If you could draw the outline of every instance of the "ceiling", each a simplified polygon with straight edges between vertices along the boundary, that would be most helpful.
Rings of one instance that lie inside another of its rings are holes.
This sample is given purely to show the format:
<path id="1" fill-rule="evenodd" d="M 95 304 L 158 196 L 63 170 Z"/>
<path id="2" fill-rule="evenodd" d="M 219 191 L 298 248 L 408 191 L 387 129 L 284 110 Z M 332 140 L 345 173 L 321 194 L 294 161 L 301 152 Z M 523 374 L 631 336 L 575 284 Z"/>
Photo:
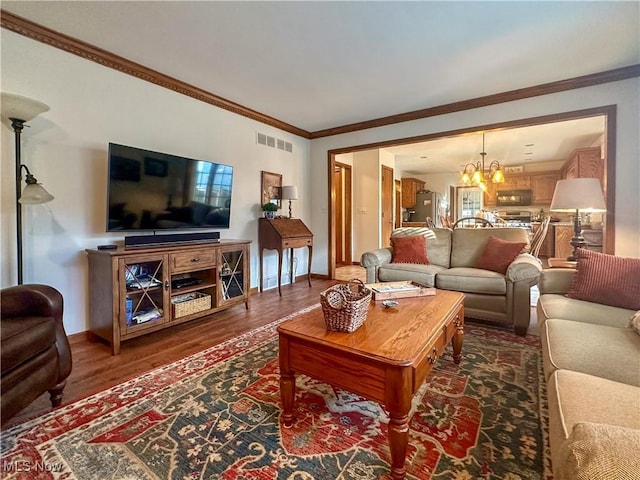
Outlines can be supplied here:
<path id="1" fill-rule="evenodd" d="M 635 1 L 569 2 L 395 1 L 391 2 L 157 1 L 2 1 L 2 9 L 103 49 L 309 132 L 322 130 L 638 64 L 640 60 L 640 3 Z M 529 148 L 537 161 L 564 159 L 577 142 L 592 142 L 603 130 L 590 122 L 530 130 L 487 134 L 486 142 L 487 159 L 516 164 L 526 159 Z M 414 170 L 416 160 L 425 155 L 435 164 L 454 151 L 457 165 L 478 160 L 482 145 L 479 135 L 468 135 L 454 145 L 441 140 L 421 146 L 390 148 Z"/>

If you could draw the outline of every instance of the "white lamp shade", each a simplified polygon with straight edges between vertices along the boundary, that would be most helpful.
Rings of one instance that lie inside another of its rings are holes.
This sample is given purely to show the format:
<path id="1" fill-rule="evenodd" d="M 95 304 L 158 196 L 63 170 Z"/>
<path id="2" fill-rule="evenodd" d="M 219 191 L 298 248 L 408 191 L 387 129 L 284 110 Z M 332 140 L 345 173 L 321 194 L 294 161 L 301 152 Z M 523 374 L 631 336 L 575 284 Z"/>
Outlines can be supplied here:
<path id="1" fill-rule="evenodd" d="M 4 120 L 8 120 L 14 118 L 27 122 L 35 118 L 40 114 L 49 110 L 49 107 L 44 103 L 22 96 L 3 92 L 1 95 L 1 113 Z"/>
<path id="2" fill-rule="evenodd" d="M 585 212 L 602 212 L 606 211 L 606 205 L 603 196 L 600 181 L 596 178 L 576 178 L 557 181 L 550 209 L 551 211 L 568 212 L 574 212 L 577 210 Z"/>
<path id="3" fill-rule="evenodd" d="M 282 196 L 281 194 L 282 199 L 289 200 L 296 200 L 298 199 L 298 195 L 297 186 L 283 186 L 282 189 Z"/>
<path id="4" fill-rule="evenodd" d="M 53 200 L 55 197 L 48 192 L 39 184 L 34 183 L 26 185 L 19 200 L 20 204 L 42 204 L 47 203 Z"/>

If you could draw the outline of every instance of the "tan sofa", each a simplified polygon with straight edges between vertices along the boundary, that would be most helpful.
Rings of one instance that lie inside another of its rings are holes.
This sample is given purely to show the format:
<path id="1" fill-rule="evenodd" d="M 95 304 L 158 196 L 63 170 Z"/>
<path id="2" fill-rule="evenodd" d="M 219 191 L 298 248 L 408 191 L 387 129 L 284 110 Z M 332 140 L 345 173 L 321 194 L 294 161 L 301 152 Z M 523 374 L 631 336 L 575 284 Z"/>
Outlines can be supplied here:
<path id="1" fill-rule="evenodd" d="M 490 236 L 494 236 L 506 241 L 529 243 L 527 230 L 516 228 L 462 228 L 458 229 L 436 228 L 432 229 L 403 227 L 393 231 L 392 236 L 422 235 L 426 236 L 426 249 L 430 265 L 407 263 L 392 263 L 392 248 L 379 249 L 362 254 L 360 263 L 366 270 L 366 283 L 371 283 L 409 280 L 442 289 L 459 291 L 465 293 L 465 316 L 485 320 L 505 326 L 512 326 L 518 334 L 525 336 L 530 322 L 530 288 L 537 283 L 542 267 L 535 257 L 525 253 L 518 255 L 504 274 L 475 267 Z"/>
<path id="2" fill-rule="evenodd" d="M 640 479 L 640 335 L 629 327 L 629 322 L 635 311 L 566 297 L 576 272 L 571 269 L 550 269 L 543 271 L 539 282 L 540 296 L 537 306 L 537 317 L 540 330 L 549 406 L 550 447 L 555 480 Z"/>

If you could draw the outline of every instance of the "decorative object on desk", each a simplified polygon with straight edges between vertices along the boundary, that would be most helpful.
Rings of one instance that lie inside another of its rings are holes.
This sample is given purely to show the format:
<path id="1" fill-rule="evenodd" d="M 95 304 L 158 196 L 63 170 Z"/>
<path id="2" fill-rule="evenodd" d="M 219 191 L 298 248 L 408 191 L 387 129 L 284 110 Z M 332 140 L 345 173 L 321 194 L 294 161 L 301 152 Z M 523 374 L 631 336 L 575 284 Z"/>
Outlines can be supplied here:
<path id="1" fill-rule="evenodd" d="M 487 154 L 485 151 L 485 133 L 482 131 L 482 146 L 481 159 L 476 164 L 470 163 L 466 164 L 461 174 L 461 183 L 467 185 L 473 185 L 479 187 L 483 192 L 487 192 L 486 177 L 493 183 L 502 183 L 505 181 L 504 174 L 501 168 L 500 163 L 496 160 L 491 161 L 488 169 L 485 174 L 485 157 Z"/>
<path id="2" fill-rule="evenodd" d="M 278 206 L 274 203 L 264 203 L 261 208 L 264 212 L 265 219 L 266 218 L 271 218 L 271 219 L 275 218 L 275 213 L 278 209 Z"/>
<path id="3" fill-rule="evenodd" d="M 372 296 L 372 291 L 366 287 L 360 279 L 353 278 L 346 284 L 335 285 L 320 293 L 321 304 L 327 329 L 331 331 L 344 332 L 351 333 L 358 329 L 365 321 Z"/>
<path id="4" fill-rule="evenodd" d="M 281 199 L 289 201 L 289 218 L 292 218 L 292 200 L 298 200 L 298 193 L 297 186 L 283 186 L 282 189 Z"/>
<path id="5" fill-rule="evenodd" d="M 383 302 L 382 300 L 382 305 L 386 308 L 392 308 L 398 305 L 400 303 L 394 300 L 384 300 Z"/>
<path id="6" fill-rule="evenodd" d="M 566 259 L 574 262 L 577 258 L 577 249 L 586 245 L 586 242 L 582 234 L 581 221 L 581 213 L 606 212 L 606 205 L 603 196 L 600 181 L 596 178 L 574 178 L 570 179 L 559 180 L 556 185 L 550 209 L 550 211 L 563 212 L 574 212 L 574 218 L 573 224 L 574 230 L 574 236 L 570 242 L 573 248 L 573 253 Z"/>
<path id="7" fill-rule="evenodd" d="M 49 110 L 48 106 L 41 102 L 22 96 L 5 93 L 1 94 L 1 108 L 3 121 L 8 121 L 15 134 L 15 153 L 16 197 L 17 267 L 17 285 L 23 284 L 22 226 L 22 204 L 41 204 L 49 202 L 54 199 L 37 181 L 26 166 L 21 163 L 21 133 L 26 123 L 43 113 Z M 22 167 L 26 172 L 26 185 L 21 195 Z"/>
<path id="8" fill-rule="evenodd" d="M 272 173 L 273 172 L 261 171 L 261 192 L 262 204 L 271 203 L 277 204 L 277 209 L 281 208 L 282 174 Z"/>

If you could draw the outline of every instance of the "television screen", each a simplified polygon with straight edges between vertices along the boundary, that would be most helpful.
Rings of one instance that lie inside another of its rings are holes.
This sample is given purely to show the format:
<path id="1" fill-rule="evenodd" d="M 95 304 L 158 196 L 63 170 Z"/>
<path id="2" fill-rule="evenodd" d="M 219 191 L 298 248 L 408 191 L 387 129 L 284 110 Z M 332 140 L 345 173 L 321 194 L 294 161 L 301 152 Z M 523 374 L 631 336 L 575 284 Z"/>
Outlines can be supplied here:
<path id="1" fill-rule="evenodd" d="M 109 143 L 107 231 L 165 230 L 229 228 L 233 170 L 231 166 L 145 150 L 133 147 Z"/>

